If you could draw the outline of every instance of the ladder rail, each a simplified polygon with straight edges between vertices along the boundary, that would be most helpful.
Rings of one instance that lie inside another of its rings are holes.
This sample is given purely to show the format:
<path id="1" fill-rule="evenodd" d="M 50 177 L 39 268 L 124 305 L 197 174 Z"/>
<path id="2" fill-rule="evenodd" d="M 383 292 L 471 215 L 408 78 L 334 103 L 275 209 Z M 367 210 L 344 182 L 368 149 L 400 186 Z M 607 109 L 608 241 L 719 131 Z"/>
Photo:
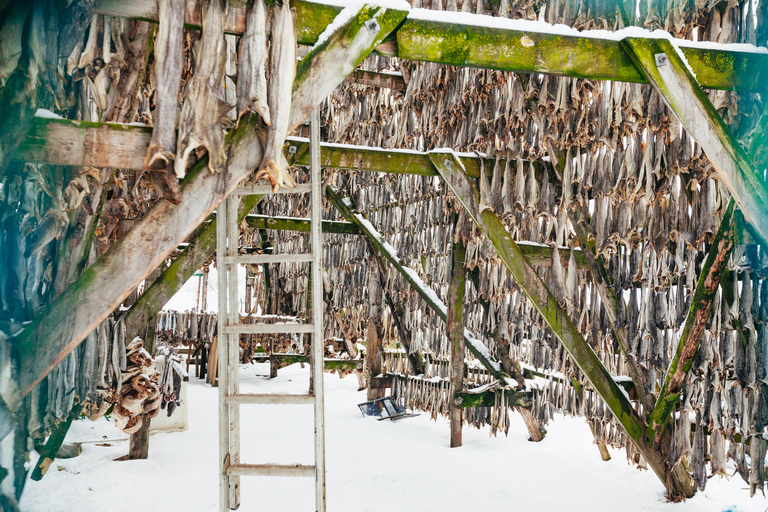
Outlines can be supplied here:
<path id="1" fill-rule="evenodd" d="M 310 116 L 310 162 L 311 184 L 311 217 L 312 279 L 312 311 L 314 328 L 312 349 L 314 357 L 312 367 L 315 402 L 314 411 L 315 469 L 315 498 L 316 512 L 325 512 L 326 499 L 324 397 L 324 357 L 323 326 L 323 306 L 322 253 L 323 249 L 322 238 L 322 172 L 320 166 L 320 123 L 319 108 L 315 107 Z"/>
<path id="2" fill-rule="evenodd" d="M 226 368 L 228 360 L 227 350 L 228 346 L 223 333 L 227 320 L 227 296 L 225 292 L 227 287 L 227 273 L 225 267 L 220 263 L 223 259 L 226 251 L 227 225 L 227 210 L 226 201 L 220 204 L 217 214 L 217 261 L 218 293 L 218 371 L 219 419 L 219 447 L 220 487 L 219 498 L 220 512 L 229 512 L 229 477 L 227 473 L 227 469 L 230 463 L 229 456 L 230 451 L 229 438 L 229 412 L 232 406 L 226 403 L 227 393 L 227 374 L 220 369 Z"/>
<path id="3" fill-rule="evenodd" d="M 310 118 L 310 183 L 297 185 L 294 193 L 310 192 L 311 201 L 310 222 L 310 237 L 311 253 L 298 255 L 239 255 L 239 228 L 236 220 L 240 195 L 262 192 L 263 186 L 242 186 L 219 206 L 217 214 L 217 265 L 219 286 L 218 347 L 220 490 L 220 512 L 227 512 L 240 506 L 240 475 L 315 476 L 315 511 L 322 512 L 326 511 L 325 458 L 323 308 L 322 253 L 323 249 L 322 218 L 322 175 L 320 163 L 319 111 L 316 107 Z M 239 338 L 241 333 L 264 333 L 269 332 L 312 333 L 311 362 L 313 393 L 308 395 L 239 394 Z M 240 464 L 240 404 L 314 404 L 314 465 Z M 243 325 L 240 320 L 238 298 L 238 266 L 242 263 L 279 263 L 300 261 L 311 263 L 311 300 L 312 322 L 306 324 L 292 323 Z"/>
<path id="4" fill-rule="evenodd" d="M 239 334 L 225 332 L 224 336 L 228 344 L 228 363 L 226 367 L 227 377 L 227 395 L 230 396 L 239 394 Z M 227 255 L 231 258 L 237 257 L 239 250 L 239 226 L 237 222 L 238 205 L 241 200 L 238 196 L 230 195 L 227 199 Z M 227 264 L 227 292 L 229 308 L 228 313 L 228 326 L 240 324 L 238 282 L 238 263 L 231 259 L 232 263 Z M 229 442 L 230 454 L 230 465 L 240 465 L 240 408 L 235 404 L 229 404 L 230 424 Z M 240 504 L 240 476 L 231 474 L 229 482 L 230 490 L 230 509 L 237 509 Z"/>

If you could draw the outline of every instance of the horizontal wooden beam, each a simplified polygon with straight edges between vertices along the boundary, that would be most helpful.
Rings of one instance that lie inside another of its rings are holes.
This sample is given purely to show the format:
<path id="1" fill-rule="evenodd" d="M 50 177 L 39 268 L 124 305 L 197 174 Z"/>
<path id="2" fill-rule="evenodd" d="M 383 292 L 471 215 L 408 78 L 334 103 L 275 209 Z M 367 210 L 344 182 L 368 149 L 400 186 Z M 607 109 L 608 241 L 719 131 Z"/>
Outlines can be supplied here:
<path id="1" fill-rule="evenodd" d="M 532 403 L 532 395 L 529 391 L 501 390 L 486 390 L 488 391 L 476 392 L 467 391 L 455 393 L 455 401 L 457 405 L 463 408 L 478 407 L 492 407 L 496 405 L 497 396 L 501 396 L 508 407 L 530 407 Z"/>
<path id="2" fill-rule="evenodd" d="M 508 20 L 473 14 L 413 10 L 396 32 L 396 44 L 387 44 L 376 48 L 379 53 L 404 59 L 518 72 L 551 74 L 583 78 L 645 83 L 645 77 L 613 34 L 609 37 L 596 32 L 555 33 L 551 28 L 522 20 Z M 703 88 L 755 91 L 768 89 L 768 53 L 726 48 L 711 48 L 684 40 L 680 48 Z M 313 45 L 325 28 L 343 8 L 339 6 L 296 0 L 291 5 L 296 11 L 296 27 L 299 44 Z M 157 5 L 155 0 L 103 0 L 96 13 L 153 21 L 157 21 Z M 231 9 L 224 29 L 229 33 L 240 34 L 244 30 L 245 8 Z M 200 0 L 187 0 L 187 27 L 199 28 L 201 24 Z"/>
<path id="3" fill-rule="evenodd" d="M 14 154 L 14 160 L 61 165 L 82 166 L 143 170 L 152 131 L 151 127 L 112 123 L 89 122 L 56 118 L 36 117 L 32 123 L 31 127 Z"/>
<path id="4" fill-rule="evenodd" d="M 250 214 L 245 219 L 250 228 L 259 229 L 280 230 L 306 232 L 310 232 L 310 219 L 306 218 L 296 218 Z M 361 234 L 358 228 L 354 224 L 346 222 L 322 221 L 322 232 L 327 233 L 357 235 Z"/>
<path id="5" fill-rule="evenodd" d="M 344 80 L 347 82 L 367 86 L 379 88 L 386 88 L 394 90 L 404 91 L 408 88 L 401 73 L 390 73 L 369 71 L 367 70 L 356 69 Z"/>
<path id="6" fill-rule="evenodd" d="M 277 353 L 269 355 L 261 353 L 257 353 L 253 357 L 254 360 L 268 361 L 272 359 L 279 363 L 282 367 L 297 363 L 310 363 L 309 357 L 301 354 L 287 354 Z M 326 358 L 324 361 L 324 367 L 326 371 L 343 369 L 356 370 L 362 370 L 363 359 L 332 359 Z"/>

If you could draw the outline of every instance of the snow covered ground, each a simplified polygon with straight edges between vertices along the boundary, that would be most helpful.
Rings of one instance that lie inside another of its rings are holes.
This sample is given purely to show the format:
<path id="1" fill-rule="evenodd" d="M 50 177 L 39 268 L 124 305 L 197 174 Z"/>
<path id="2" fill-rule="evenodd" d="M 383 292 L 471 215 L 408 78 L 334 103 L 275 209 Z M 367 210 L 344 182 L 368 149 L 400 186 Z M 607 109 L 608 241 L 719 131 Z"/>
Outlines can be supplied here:
<path id="1" fill-rule="evenodd" d="M 464 447 L 448 448 L 448 420 L 431 421 L 426 414 L 393 422 L 361 417 L 356 404 L 365 400 L 365 392 L 358 392 L 356 378 L 326 375 L 327 499 L 329 512 L 401 511 L 444 512 L 503 508 L 518 511 L 577 511 L 762 512 L 768 509 L 768 500 L 761 496 L 750 499 L 744 482 L 738 477 L 710 480 L 706 491 L 681 504 L 664 503 L 662 483 L 650 472 L 640 472 L 627 464 L 623 452 L 612 450 L 613 460 L 603 463 L 583 420 L 557 416 L 543 443 L 528 443 L 525 427 L 517 414 L 512 415 L 509 437 L 490 438 L 488 430 L 464 429 Z M 149 460 L 118 462 L 112 460 L 128 452 L 127 437 L 105 420 L 75 422 L 66 441 L 106 441 L 103 446 L 87 442 L 80 457 L 55 461 L 42 482 L 28 481 L 20 506 L 24 512 L 76 511 L 81 512 L 125 511 L 218 512 L 217 390 L 191 376 L 188 389 L 189 427 L 185 432 L 152 434 Z M 241 406 L 243 463 L 312 463 L 312 406 L 251 406 Z M 242 477 L 242 511 L 313 511 L 313 479 L 306 478 Z M 277 379 L 267 380 L 268 364 L 241 366 L 241 391 L 305 393 L 309 370 L 295 365 L 281 370 Z"/>

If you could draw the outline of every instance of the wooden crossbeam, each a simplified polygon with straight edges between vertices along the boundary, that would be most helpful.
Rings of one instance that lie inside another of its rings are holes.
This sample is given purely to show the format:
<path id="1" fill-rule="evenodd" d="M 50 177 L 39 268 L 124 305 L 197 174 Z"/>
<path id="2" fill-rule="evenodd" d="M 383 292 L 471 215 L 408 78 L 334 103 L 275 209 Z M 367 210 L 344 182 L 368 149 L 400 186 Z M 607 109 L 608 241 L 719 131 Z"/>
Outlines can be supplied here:
<path id="1" fill-rule="evenodd" d="M 181 185 L 182 202 L 176 206 L 162 199 L 121 239 L 90 267 L 57 299 L 42 311 L 14 340 L 20 363 L 19 379 L 25 396 L 131 293 L 147 275 L 163 261 L 261 162 L 262 150 L 254 120 L 242 123 L 227 136 L 229 155 L 226 172 L 212 174 L 207 168 L 207 159 L 202 160 L 192 168 Z M 312 110 L 319 102 L 316 94 L 339 85 L 346 75 L 338 73 L 339 65 L 353 69 L 404 19 L 406 12 L 363 4 L 353 16 L 335 30 L 323 46 L 307 56 L 297 71 L 298 88 L 294 90 L 290 121 L 292 127 L 301 122 L 303 112 Z M 366 28 L 365 21 L 376 18 L 380 29 L 372 33 Z M 339 46 L 345 48 L 342 56 L 338 51 Z M 323 77 L 323 83 L 318 86 L 318 77 Z M 316 101 L 309 106 L 301 101 Z"/>
<path id="2" fill-rule="evenodd" d="M 426 303 L 443 321 L 447 321 L 447 307 L 428 285 L 421 279 L 415 271 L 403 264 L 396 252 L 383 238 L 377 230 L 364 218 L 359 214 L 354 213 L 354 209 L 348 199 L 343 199 L 329 186 L 326 190 L 327 197 L 342 215 L 350 222 L 354 223 L 368 237 L 372 244 L 393 266 L 423 299 Z M 473 354 L 492 376 L 500 380 L 514 384 L 514 379 L 502 369 L 500 364 L 493 360 L 487 348 L 478 340 L 471 336 L 468 330 L 464 329 L 465 346 Z"/>
<path id="3" fill-rule="evenodd" d="M 479 190 L 469 179 L 462 169 L 462 162 L 451 152 L 431 152 L 430 157 L 443 178 L 482 233 L 492 242 L 500 258 L 547 325 L 560 342 L 591 385 L 604 401 L 614 416 L 667 489 L 671 497 L 682 496 L 689 497 L 694 494 L 689 474 L 683 472 L 677 473 L 669 470 L 664 456 L 659 451 L 652 449 L 645 439 L 645 424 L 609 373 L 563 309 L 522 253 L 496 214 L 492 210 L 479 210 Z"/>
<path id="4" fill-rule="evenodd" d="M 699 70 L 693 68 L 694 77 L 669 40 L 652 39 L 624 38 L 622 44 L 647 79 L 676 114 L 687 131 L 703 149 L 716 171 L 721 182 L 727 187 L 744 217 L 751 225 L 763 244 L 768 241 L 768 192 L 761 173 L 756 172 L 749 158 L 720 116 L 703 90 Z"/>
<path id="5" fill-rule="evenodd" d="M 249 227 L 256 229 L 279 230 L 309 232 L 311 221 L 307 218 L 295 218 L 252 214 L 245 217 Z M 323 233 L 358 235 L 362 234 L 356 225 L 346 222 L 322 221 L 322 228 Z"/>
<path id="6" fill-rule="evenodd" d="M 522 20 L 506 20 L 467 13 L 427 12 L 427 16 L 414 9 L 396 32 L 396 44 L 381 45 L 376 50 L 381 54 L 410 60 L 529 73 L 541 73 L 593 79 L 646 83 L 646 76 L 635 64 L 628 52 L 615 38 L 587 32 L 579 34 L 558 34 Z M 681 49 L 703 87 L 708 88 L 747 91 L 758 91 L 768 89 L 768 54 L 738 50 L 714 49 L 686 42 Z M 291 3 L 296 12 L 296 28 L 299 44 L 314 45 L 320 34 L 341 10 L 339 6 L 296 0 Z M 95 12 L 104 14 L 157 22 L 156 0 L 103 0 Z M 231 9 L 225 28 L 228 33 L 239 34 L 244 30 L 245 9 Z M 187 0 L 187 27 L 199 29 L 201 22 L 200 0 Z"/>

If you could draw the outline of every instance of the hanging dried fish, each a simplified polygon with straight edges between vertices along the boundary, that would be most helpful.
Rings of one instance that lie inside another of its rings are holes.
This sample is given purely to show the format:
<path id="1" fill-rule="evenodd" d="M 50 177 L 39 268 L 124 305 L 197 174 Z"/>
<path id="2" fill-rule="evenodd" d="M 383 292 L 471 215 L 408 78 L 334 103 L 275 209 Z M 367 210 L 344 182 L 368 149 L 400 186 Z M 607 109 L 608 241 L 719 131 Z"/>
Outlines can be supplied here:
<path id="1" fill-rule="evenodd" d="M 480 197 L 479 212 L 481 213 L 487 210 L 493 212 L 495 212 L 493 203 L 492 192 L 486 169 L 483 155 L 478 152 L 475 152 L 479 160 L 480 164 L 479 186 L 480 192 Z"/>
<path id="2" fill-rule="evenodd" d="M 223 26 L 226 13 L 226 0 L 212 0 L 203 4 L 203 18 L 202 38 L 198 41 L 195 56 L 195 72 L 187 84 L 185 98 L 179 119 L 179 129 L 175 167 L 176 174 L 180 180 L 185 177 L 190 155 L 194 150 L 200 157 L 201 149 L 208 151 L 208 168 L 213 172 L 223 171 L 227 156 L 224 141 L 224 130 L 220 119 L 232 107 L 220 99 L 222 89 L 226 60 L 225 43 Z"/>
<path id="3" fill-rule="evenodd" d="M 145 170 L 150 171 L 154 186 L 165 199 L 174 204 L 180 204 L 181 195 L 176 174 L 173 168 L 176 150 L 176 118 L 178 110 L 178 98 L 184 59 L 184 42 L 185 0 L 159 0 L 159 20 L 158 33 L 154 47 L 155 65 L 155 75 L 163 79 L 157 81 L 155 92 L 155 106 L 152 135 L 144 164 Z"/>
<path id="4" fill-rule="evenodd" d="M 272 40 L 270 50 L 270 77 L 268 101 L 272 123 L 267 132 L 263 159 L 256 178 L 267 177 L 275 193 L 282 185 L 293 189 L 294 183 L 293 178 L 287 170 L 289 165 L 283 153 L 283 144 L 289 128 L 293 84 L 296 72 L 296 36 L 293 19 L 289 3 L 284 1 L 282 5 L 273 8 Z"/>
<path id="5" fill-rule="evenodd" d="M 249 5 L 246 21 L 246 28 L 240 41 L 237 83 L 237 105 L 238 117 L 252 110 L 258 113 L 266 125 L 271 125 L 267 88 L 266 71 L 268 53 L 267 44 L 267 7 L 264 0 L 255 0 Z"/>

